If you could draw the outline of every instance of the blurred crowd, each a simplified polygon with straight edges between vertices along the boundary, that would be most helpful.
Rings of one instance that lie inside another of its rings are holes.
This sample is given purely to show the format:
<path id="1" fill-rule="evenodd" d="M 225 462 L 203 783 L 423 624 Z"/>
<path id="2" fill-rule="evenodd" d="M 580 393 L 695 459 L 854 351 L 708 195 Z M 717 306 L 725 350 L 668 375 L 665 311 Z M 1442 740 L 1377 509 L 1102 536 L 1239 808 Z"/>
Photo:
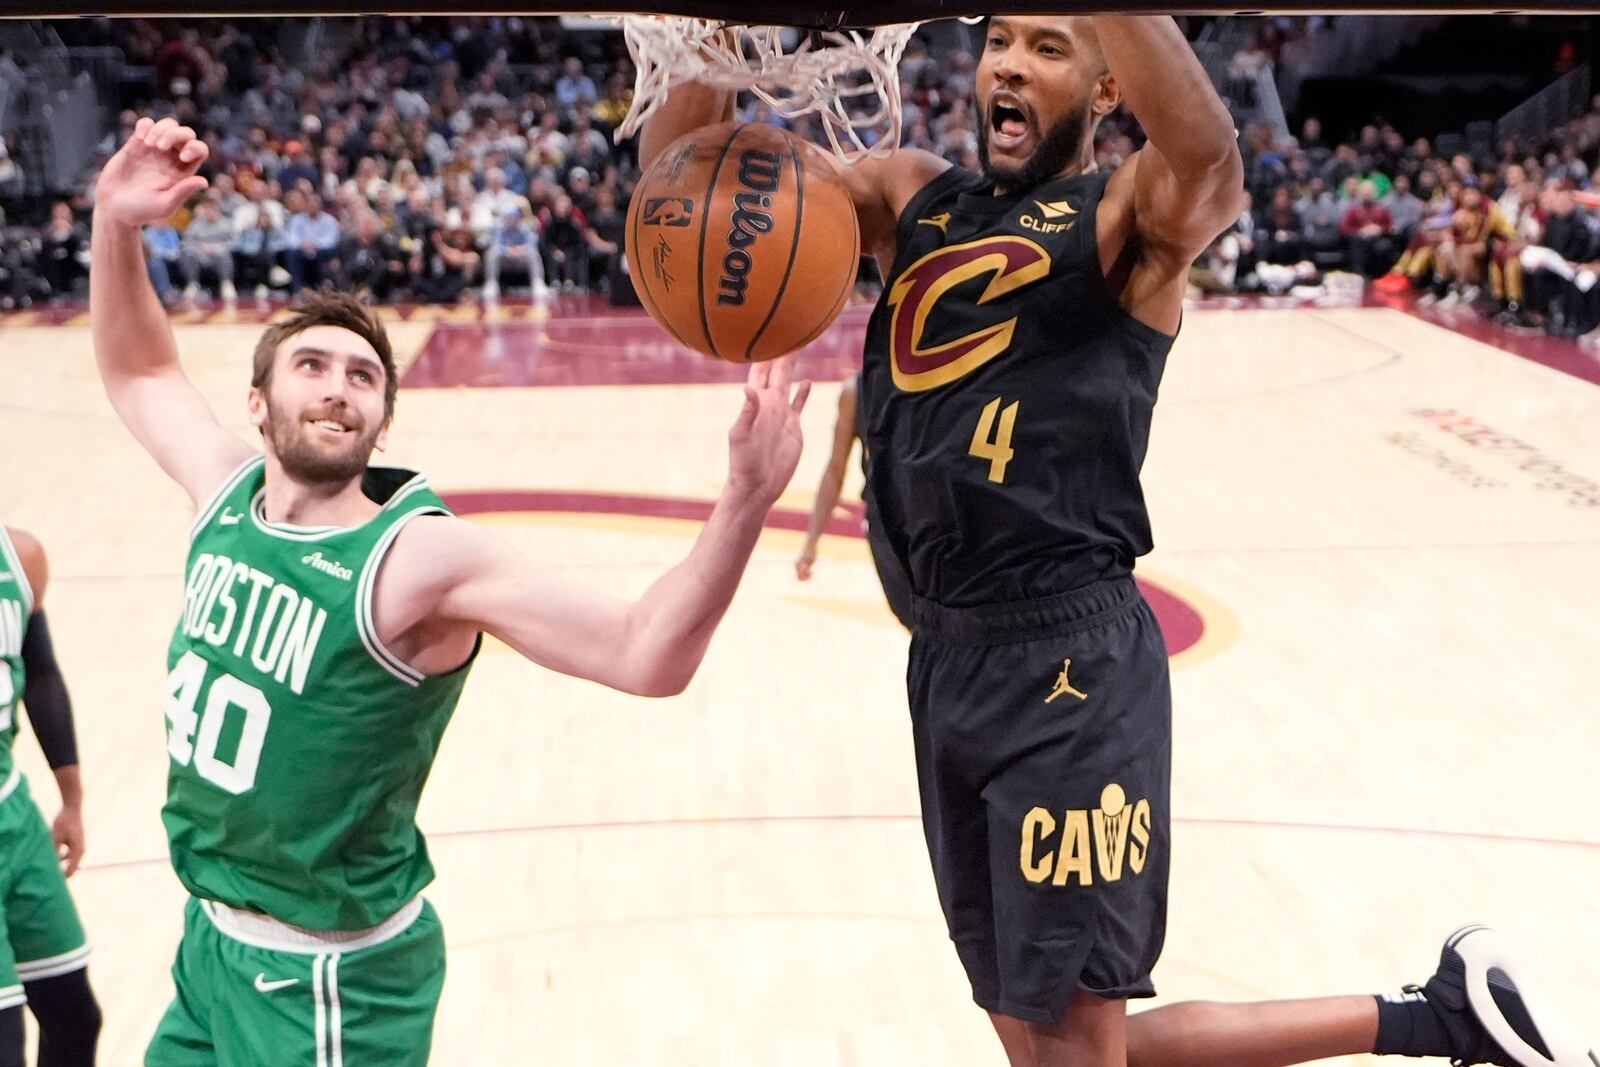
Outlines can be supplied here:
<path id="1" fill-rule="evenodd" d="M 1241 135 L 1248 200 L 1240 219 L 1211 246 L 1190 277 L 1197 293 L 1315 291 L 1322 279 L 1341 271 L 1361 277 L 1382 293 L 1414 295 L 1420 305 L 1475 310 L 1511 328 L 1600 341 L 1600 293 L 1594 290 L 1600 271 L 1600 198 L 1591 192 L 1600 143 L 1600 99 L 1597 95 L 1583 115 L 1534 139 L 1513 138 L 1478 151 L 1439 152 L 1430 137 L 1408 138 L 1381 120 L 1332 137 L 1315 117 L 1304 118 L 1297 136 L 1277 136 L 1266 124 L 1247 125 Z"/>
<path id="2" fill-rule="evenodd" d="M 625 213 L 638 173 L 635 146 L 612 137 L 631 104 L 633 69 L 620 33 L 567 29 L 554 17 L 370 18 L 344 21 L 346 41 L 309 71 L 288 63 L 270 42 L 250 37 L 249 24 L 108 21 L 130 61 L 151 67 L 155 95 L 128 108 L 100 147 L 103 160 L 127 137 L 139 114 L 170 115 L 199 129 L 210 146 L 209 189 L 173 218 L 146 231 L 153 282 L 168 302 L 293 294 L 310 285 L 364 292 L 381 301 L 452 302 L 517 290 L 538 296 L 564 289 L 631 295 L 621 251 Z M 1446 155 L 1380 121 L 1338 137 L 1307 117 L 1291 137 L 1258 123 L 1241 131 L 1250 205 L 1191 272 L 1195 291 L 1284 293 L 1316 286 L 1335 271 L 1356 274 L 1389 292 L 1414 291 L 1424 303 L 1480 308 L 1510 326 L 1577 336 L 1600 326 L 1600 227 L 1589 192 L 1600 139 L 1599 97 L 1590 112 L 1531 143 L 1509 140 L 1491 153 Z M 914 37 L 902 59 L 903 141 L 974 169 L 979 163 L 971 52 L 966 31 L 948 26 Z M 0 241 L 0 306 L 82 293 L 93 174 L 78 197 L 55 205 L 48 223 L 36 230 L 7 229 Z M 1095 147 L 1101 167 L 1115 167 L 1140 145 L 1140 132 L 1124 108 L 1103 125 Z M 1268 22 L 1271 39 L 1245 52 L 1269 58 L 1285 31 Z M 758 103 L 744 103 L 742 118 L 772 120 Z"/>

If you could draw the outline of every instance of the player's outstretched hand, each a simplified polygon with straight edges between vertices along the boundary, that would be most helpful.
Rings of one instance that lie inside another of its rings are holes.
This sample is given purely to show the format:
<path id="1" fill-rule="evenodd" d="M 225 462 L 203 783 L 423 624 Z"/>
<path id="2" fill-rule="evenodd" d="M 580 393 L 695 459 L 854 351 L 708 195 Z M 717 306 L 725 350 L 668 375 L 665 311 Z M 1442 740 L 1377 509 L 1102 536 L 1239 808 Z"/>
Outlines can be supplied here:
<path id="1" fill-rule="evenodd" d="M 752 365 L 745 386 L 745 405 L 729 434 L 730 456 L 730 488 L 753 495 L 770 507 L 786 487 L 796 469 L 802 446 L 800 415 L 810 391 L 811 382 L 805 380 L 792 388 L 793 356 Z"/>
<path id="2" fill-rule="evenodd" d="M 191 127 L 180 125 L 171 117 L 156 121 L 146 117 L 139 118 L 132 136 L 103 168 L 96 185 L 96 214 L 132 226 L 140 226 L 167 218 L 209 183 L 196 173 L 208 157 L 208 148 Z"/>

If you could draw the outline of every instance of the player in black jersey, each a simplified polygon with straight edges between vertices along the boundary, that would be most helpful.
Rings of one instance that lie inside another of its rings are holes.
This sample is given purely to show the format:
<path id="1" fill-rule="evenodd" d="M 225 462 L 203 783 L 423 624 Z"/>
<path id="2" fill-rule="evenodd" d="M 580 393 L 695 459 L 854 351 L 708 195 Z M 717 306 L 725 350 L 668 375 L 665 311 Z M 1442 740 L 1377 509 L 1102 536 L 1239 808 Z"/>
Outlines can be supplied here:
<path id="1" fill-rule="evenodd" d="M 885 543 L 910 580 L 913 635 L 908 680 L 925 831 L 947 924 L 980 1006 L 988 1010 L 1013 1067 L 1131 1064 L 1138 1067 L 1266 1067 L 1373 1051 L 1538 1067 L 1597 1067 L 1580 1040 L 1507 967 L 1496 935 L 1475 927 L 1453 935 L 1428 986 L 1399 998 L 1356 996 L 1248 1005 L 1178 1004 L 1128 1017 L 1125 1000 L 1153 995 L 1150 975 L 1164 938 L 1169 845 L 1170 701 L 1164 640 L 1131 575 L 1152 542 L 1139 477 L 1163 365 L 1178 329 L 1190 264 L 1241 211 L 1243 171 L 1231 119 L 1173 19 L 1161 16 L 996 16 L 989 21 L 975 80 L 983 174 L 968 173 L 927 152 L 907 150 L 839 169 L 886 285 L 869 327 L 860 391 L 869 490 Z M 684 85 L 646 123 L 640 152 L 645 166 L 681 133 L 730 118 L 732 94 L 703 85 Z M 1112 174 L 1097 172 L 1092 139 L 1101 119 L 1125 102 L 1149 140 Z M 1492 981 L 1520 990 L 1490 996 Z"/>

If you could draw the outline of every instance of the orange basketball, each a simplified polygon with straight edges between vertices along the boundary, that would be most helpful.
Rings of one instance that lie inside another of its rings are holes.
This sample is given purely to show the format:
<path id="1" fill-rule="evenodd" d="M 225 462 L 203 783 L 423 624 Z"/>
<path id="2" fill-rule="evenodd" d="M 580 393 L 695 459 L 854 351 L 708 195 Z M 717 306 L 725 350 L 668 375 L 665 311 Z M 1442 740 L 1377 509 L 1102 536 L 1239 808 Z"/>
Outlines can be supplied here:
<path id="1" fill-rule="evenodd" d="M 765 361 L 813 341 L 837 316 L 853 287 L 859 262 L 859 232 L 853 203 L 822 150 L 768 124 L 725 124 L 692 131 L 666 148 L 641 178 L 631 204 L 626 235 L 628 262 L 635 288 L 652 317 L 684 345 L 731 362 Z"/>

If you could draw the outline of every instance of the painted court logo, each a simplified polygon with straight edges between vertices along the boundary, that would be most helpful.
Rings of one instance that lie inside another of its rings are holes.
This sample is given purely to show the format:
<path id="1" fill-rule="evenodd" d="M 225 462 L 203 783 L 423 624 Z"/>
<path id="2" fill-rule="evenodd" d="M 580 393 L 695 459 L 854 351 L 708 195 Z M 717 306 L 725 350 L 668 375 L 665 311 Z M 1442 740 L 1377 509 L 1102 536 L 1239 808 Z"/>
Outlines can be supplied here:
<path id="1" fill-rule="evenodd" d="M 350 581 L 353 577 L 353 572 L 339 562 L 326 559 L 321 552 L 317 551 L 302 558 L 301 562 L 342 581 Z"/>
<path id="2" fill-rule="evenodd" d="M 1152 818 L 1149 799 L 1141 799 L 1130 806 L 1124 788 L 1113 782 L 1102 789 L 1099 808 L 1091 810 L 1066 810 L 1059 819 L 1044 807 L 1034 807 L 1025 815 L 1020 828 L 1020 863 L 1022 874 L 1031 883 L 1063 887 L 1076 878 L 1078 886 L 1092 886 L 1096 876 L 1107 883 L 1142 874 L 1149 860 Z"/>

